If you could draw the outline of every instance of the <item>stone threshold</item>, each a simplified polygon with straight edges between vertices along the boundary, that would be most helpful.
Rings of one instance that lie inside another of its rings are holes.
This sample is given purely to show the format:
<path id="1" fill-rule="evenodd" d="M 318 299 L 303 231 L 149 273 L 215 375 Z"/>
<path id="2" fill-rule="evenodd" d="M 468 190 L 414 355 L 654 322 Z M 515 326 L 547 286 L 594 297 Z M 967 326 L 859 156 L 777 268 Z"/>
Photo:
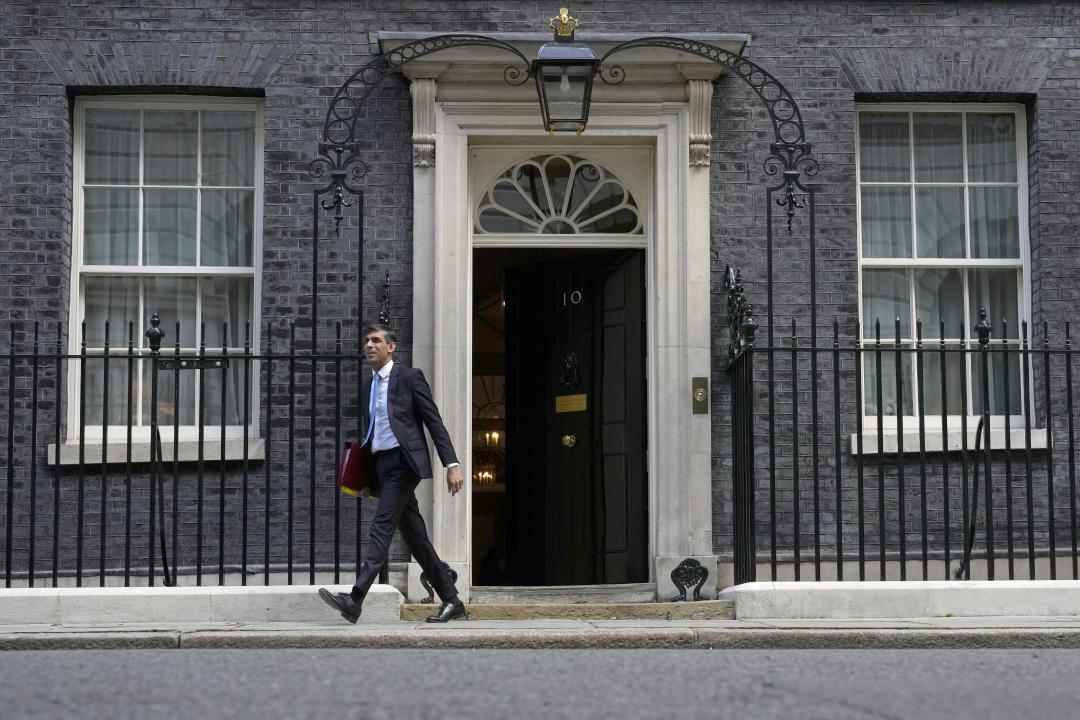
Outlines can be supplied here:
<path id="1" fill-rule="evenodd" d="M 627 603 L 655 603 L 657 599 L 656 587 L 655 583 L 628 583 L 624 584 L 545 586 L 474 586 L 470 588 L 469 603 L 476 605 L 520 605 L 596 603 L 622 604 Z"/>
<path id="2" fill-rule="evenodd" d="M 708 600 L 692 602 L 634 603 L 564 603 L 524 604 L 470 604 L 466 606 L 472 620 L 525 620 L 548 619 L 577 620 L 711 620 L 735 619 L 735 603 L 729 600 Z M 438 609 L 438 605 L 413 603 L 401 605 L 401 620 L 422 621 Z"/>

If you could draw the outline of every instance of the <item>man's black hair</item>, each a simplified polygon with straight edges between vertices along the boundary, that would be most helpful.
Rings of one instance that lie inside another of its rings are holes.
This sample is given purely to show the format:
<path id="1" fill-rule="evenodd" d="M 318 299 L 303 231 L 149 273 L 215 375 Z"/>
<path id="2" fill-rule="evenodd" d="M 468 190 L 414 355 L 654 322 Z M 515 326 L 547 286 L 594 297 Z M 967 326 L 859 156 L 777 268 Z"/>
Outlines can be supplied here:
<path id="1" fill-rule="evenodd" d="M 396 333 L 387 325 L 377 322 L 371 322 L 364 327 L 362 335 L 362 338 L 366 340 L 366 337 L 373 332 L 380 332 L 384 333 L 387 343 L 397 343 L 397 338 Z"/>

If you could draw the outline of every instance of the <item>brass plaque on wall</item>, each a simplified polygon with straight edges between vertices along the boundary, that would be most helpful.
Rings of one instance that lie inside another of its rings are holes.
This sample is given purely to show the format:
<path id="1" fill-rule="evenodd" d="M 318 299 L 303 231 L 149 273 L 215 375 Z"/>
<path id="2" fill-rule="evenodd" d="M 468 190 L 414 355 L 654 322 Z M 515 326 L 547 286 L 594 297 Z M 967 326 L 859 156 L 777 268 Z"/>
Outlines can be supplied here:
<path id="1" fill-rule="evenodd" d="M 587 394 L 577 394 L 575 395 L 555 396 L 555 413 L 581 412 L 587 409 Z"/>
<path id="2" fill-rule="evenodd" d="M 692 414 L 707 414 L 709 411 L 708 382 L 708 377 L 692 377 Z"/>

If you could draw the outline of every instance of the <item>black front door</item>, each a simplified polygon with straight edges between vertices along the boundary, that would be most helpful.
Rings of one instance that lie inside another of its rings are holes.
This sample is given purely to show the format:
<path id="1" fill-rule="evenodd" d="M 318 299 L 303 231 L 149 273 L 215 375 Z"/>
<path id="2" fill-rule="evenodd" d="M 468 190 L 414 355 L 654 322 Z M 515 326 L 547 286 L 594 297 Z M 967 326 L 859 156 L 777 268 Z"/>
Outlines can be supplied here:
<path id="1" fill-rule="evenodd" d="M 647 582 L 647 546 L 646 417 L 644 251 L 600 251 L 568 258 L 507 268 L 505 285 L 506 353 L 506 508 L 507 578 L 510 585 L 554 585 Z"/>

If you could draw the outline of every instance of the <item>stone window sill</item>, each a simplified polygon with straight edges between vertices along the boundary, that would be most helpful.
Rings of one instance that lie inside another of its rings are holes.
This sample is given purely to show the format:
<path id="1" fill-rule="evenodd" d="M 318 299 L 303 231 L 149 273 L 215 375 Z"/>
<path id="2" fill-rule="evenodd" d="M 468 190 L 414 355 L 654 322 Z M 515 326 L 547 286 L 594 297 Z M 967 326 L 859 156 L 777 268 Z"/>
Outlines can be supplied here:
<path id="1" fill-rule="evenodd" d="M 79 442 L 66 442 L 60 444 L 60 466 L 79 465 Z M 198 440 L 181 440 L 178 444 L 178 458 L 180 462 L 190 463 L 198 461 Z M 125 464 L 128 460 L 126 442 L 109 442 L 107 448 L 107 464 Z M 226 439 L 224 458 L 227 462 L 244 460 L 243 438 Z M 150 463 L 150 443 L 146 439 L 131 444 L 131 463 Z M 87 442 L 84 448 L 84 462 L 86 466 L 100 465 L 102 461 L 102 443 Z M 220 462 L 222 458 L 220 439 L 208 440 L 203 443 L 203 462 Z M 259 462 L 265 458 L 265 443 L 263 439 L 249 438 L 247 459 Z M 173 442 L 162 442 L 162 455 L 165 463 L 171 463 L 173 458 Z M 55 465 L 56 445 L 51 443 L 48 447 L 48 462 Z"/>
<path id="2" fill-rule="evenodd" d="M 959 452 L 964 448 L 961 430 L 949 430 L 946 446 L 941 430 L 925 430 L 925 453 Z M 863 456 L 878 455 L 878 437 L 876 428 L 865 428 L 863 435 Z M 905 454 L 916 455 L 920 450 L 920 439 L 918 430 L 911 431 L 905 428 L 903 435 L 903 445 Z M 883 434 L 883 446 L 885 454 L 897 454 L 899 447 L 899 434 L 895 428 L 885 428 Z M 1031 439 L 1030 450 L 1046 450 L 1048 446 L 1047 430 L 1033 428 L 1030 432 Z M 1010 447 L 1012 451 L 1022 451 L 1026 449 L 1025 436 L 1026 430 L 1022 428 L 1018 429 L 1010 428 Z M 993 451 L 1005 450 L 1005 428 L 991 428 L 990 433 L 990 444 Z M 974 451 L 976 444 L 976 428 L 969 424 L 966 445 L 967 451 Z M 850 434 L 850 455 L 858 455 L 858 434 Z"/>

